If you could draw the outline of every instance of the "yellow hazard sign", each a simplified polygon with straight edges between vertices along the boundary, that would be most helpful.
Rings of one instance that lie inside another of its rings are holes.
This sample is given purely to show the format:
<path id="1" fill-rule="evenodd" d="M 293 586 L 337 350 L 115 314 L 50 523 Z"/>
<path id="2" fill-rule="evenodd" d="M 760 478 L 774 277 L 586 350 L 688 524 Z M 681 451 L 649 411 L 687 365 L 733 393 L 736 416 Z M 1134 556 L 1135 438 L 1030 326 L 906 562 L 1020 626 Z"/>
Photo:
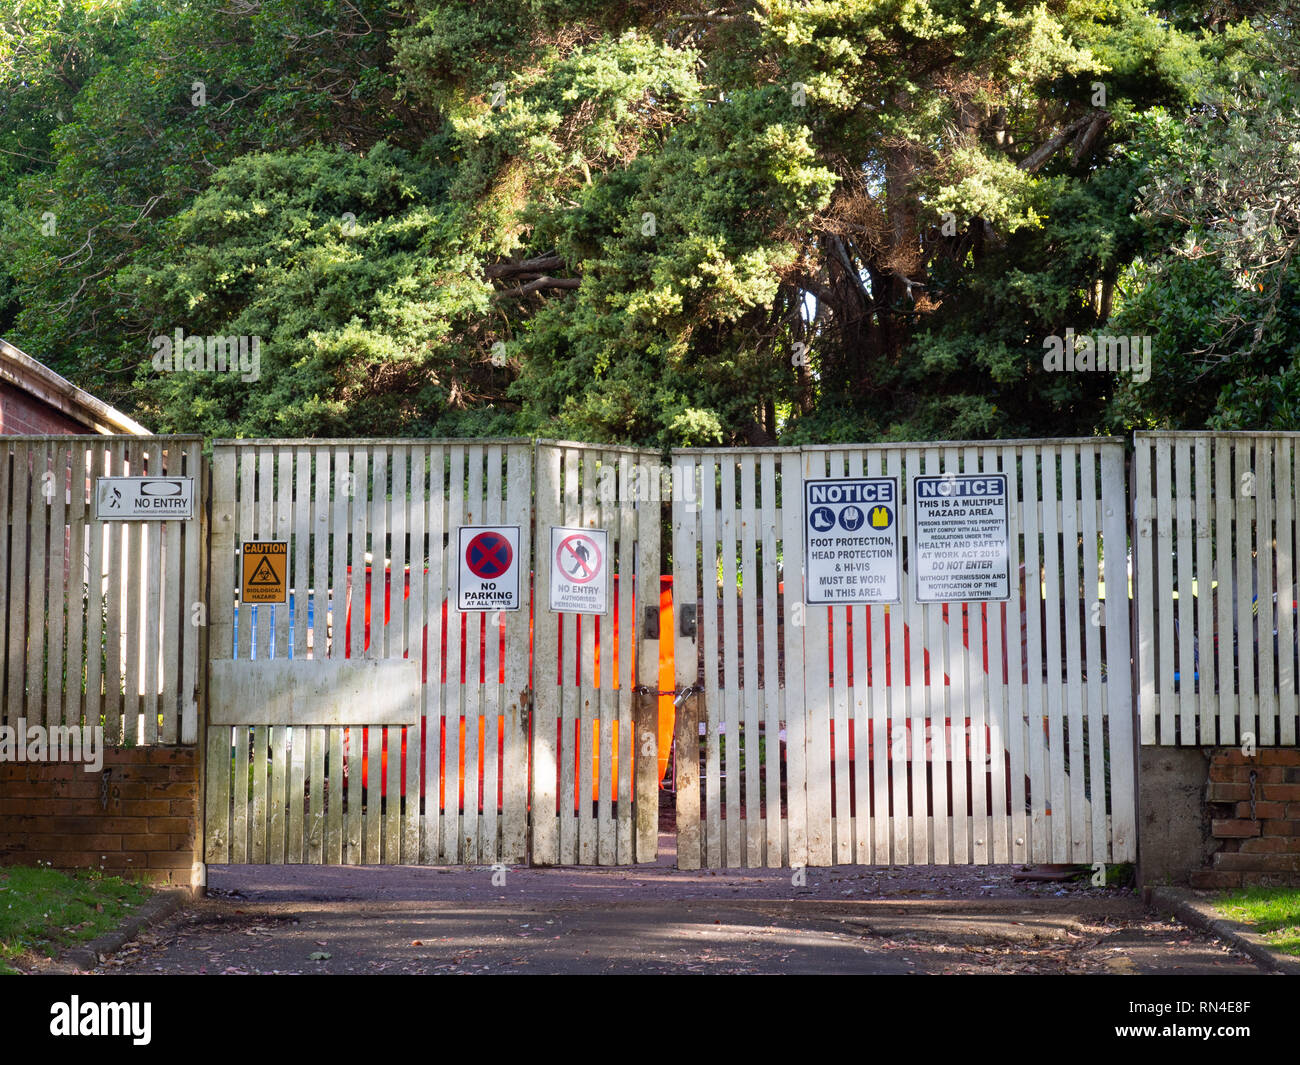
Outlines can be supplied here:
<path id="1" fill-rule="evenodd" d="M 258 542 L 244 542 L 242 546 L 242 590 L 241 601 L 247 603 L 286 603 L 287 541 L 262 541 Z"/>

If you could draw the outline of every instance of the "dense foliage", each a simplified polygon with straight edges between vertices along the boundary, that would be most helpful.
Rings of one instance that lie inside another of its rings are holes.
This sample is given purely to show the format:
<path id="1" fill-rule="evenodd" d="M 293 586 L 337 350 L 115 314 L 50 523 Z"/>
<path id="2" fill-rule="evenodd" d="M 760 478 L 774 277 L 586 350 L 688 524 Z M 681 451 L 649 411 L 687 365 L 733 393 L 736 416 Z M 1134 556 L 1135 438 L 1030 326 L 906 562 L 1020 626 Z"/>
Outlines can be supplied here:
<path id="1" fill-rule="evenodd" d="M 0 19 L 0 331 L 20 347 L 155 428 L 229 435 L 471 435 L 521 433 L 661 445 L 1083 434 L 1152 425 L 1300 427 L 1294 177 L 1300 157 L 1299 71 L 1289 15 L 1259 4 L 1149 5 L 1133 0 L 741 0 L 735 4 L 577 0 L 226 0 L 16 0 Z M 1107 335 L 1150 341 L 1149 373 L 1045 369 L 1050 338 Z M 156 337 L 259 337 L 258 373 L 159 368 Z"/>

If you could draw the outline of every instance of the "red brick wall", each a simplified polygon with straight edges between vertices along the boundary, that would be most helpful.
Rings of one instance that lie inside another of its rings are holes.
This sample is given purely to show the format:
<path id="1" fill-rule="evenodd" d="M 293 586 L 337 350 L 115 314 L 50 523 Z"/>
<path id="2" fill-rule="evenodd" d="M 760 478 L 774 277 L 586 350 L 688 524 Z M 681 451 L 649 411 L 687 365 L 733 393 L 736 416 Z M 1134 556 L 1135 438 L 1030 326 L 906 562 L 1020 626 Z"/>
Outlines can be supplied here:
<path id="1" fill-rule="evenodd" d="M 154 883 L 190 886 L 199 813 L 198 760 L 194 747 L 106 748 L 102 773 L 88 772 L 78 763 L 0 762 L 0 864 L 52 863 L 55 868 L 101 868 L 116 875 L 132 875 Z"/>
<path id="2" fill-rule="evenodd" d="M 90 431 L 87 427 L 7 382 L 0 382 L 0 434 L 9 435 L 36 434 L 84 434 Z"/>
<path id="3" fill-rule="evenodd" d="M 1220 846 L 1210 868 L 1191 874 L 1192 886 L 1207 888 L 1228 888 L 1250 885 L 1280 886 L 1300 885 L 1300 748 L 1260 748 L 1249 758 L 1236 748 L 1217 749 L 1211 757 L 1206 798 L 1211 817 L 1211 833 Z M 1252 806 L 1252 773 L 1255 799 Z"/>

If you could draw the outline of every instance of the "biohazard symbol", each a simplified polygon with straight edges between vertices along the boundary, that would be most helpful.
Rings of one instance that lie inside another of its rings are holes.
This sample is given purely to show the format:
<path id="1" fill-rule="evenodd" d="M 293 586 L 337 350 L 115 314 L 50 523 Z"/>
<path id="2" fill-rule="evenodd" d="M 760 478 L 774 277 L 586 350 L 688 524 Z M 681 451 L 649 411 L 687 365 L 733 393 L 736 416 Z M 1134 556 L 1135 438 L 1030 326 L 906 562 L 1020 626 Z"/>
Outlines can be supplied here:
<path id="1" fill-rule="evenodd" d="M 883 506 L 877 506 L 871 510 L 870 522 L 873 528 L 888 528 L 892 521 L 892 515 L 889 509 Z"/>
<path id="2" fill-rule="evenodd" d="M 281 583 L 279 576 L 269 562 L 268 557 L 264 556 L 246 582 L 250 586 L 277 586 Z"/>

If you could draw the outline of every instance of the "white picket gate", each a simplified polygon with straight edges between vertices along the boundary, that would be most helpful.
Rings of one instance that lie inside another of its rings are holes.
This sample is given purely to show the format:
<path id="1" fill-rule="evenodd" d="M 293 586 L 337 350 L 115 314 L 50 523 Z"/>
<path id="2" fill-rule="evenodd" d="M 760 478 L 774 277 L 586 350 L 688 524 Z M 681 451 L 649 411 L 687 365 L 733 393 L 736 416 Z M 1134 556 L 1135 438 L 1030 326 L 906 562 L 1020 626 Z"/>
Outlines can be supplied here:
<path id="1" fill-rule="evenodd" d="M 685 868 L 865 864 L 1125 861 L 1135 856 L 1136 833 L 1123 444 L 1115 439 L 675 451 L 673 530 L 677 686 L 703 689 L 682 705 L 676 738 L 678 862 Z M 881 476 L 898 479 L 904 560 L 912 523 L 910 488 L 913 476 L 1005 472 L 1008 479 L 1012 598 L 1008 603 L 917 603 L 910 574 L 903 576 L 903 602 L 894 606 L 805 606 L 803 478 Z"/>
<path id="2" fill-rule="evenodd" d="M 422 864 L 520 862 L 526 854 L 527 780 L 528 610 L 463 613 L 456 608 L 456 529 L 462 525 L 519 525 L 521 557 L 529 557 L 532 453 L 530 441 L 442 442 L 369 440 L 216 442 L 213 452 L 211 670 L 206 778 L 206 860 L 211 863 Z M 237 608 L 239 544 L 256 540 L 287 540 L 291 605 Z"/>

